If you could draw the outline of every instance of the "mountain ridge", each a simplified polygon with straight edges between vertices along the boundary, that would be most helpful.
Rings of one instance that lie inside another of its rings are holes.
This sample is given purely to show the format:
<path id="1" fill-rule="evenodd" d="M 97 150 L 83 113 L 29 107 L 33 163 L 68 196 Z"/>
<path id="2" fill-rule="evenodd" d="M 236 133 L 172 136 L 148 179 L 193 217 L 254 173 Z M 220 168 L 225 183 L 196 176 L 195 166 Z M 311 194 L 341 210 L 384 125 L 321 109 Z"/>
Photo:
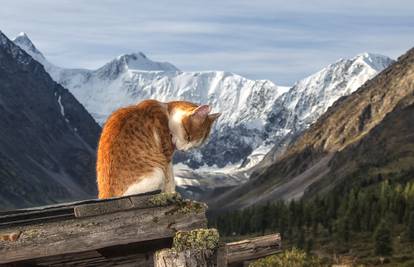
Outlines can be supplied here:
<path id="1" fill-rule="evenodd" d="M 247 206 L 268 200 L 283 199 L 287 200 L 300 198 L 311 185 L 323 180 L 327 181 L 338 180 L 341 176 L 337 177 L 331 172 L 332 161 L 342 150 L 355 145 L 366 136 L 394 109 L 403 98 L 412 96 L 414 88 L 414 64 L 414 49 L 411 49 L 373 79 L 366 82 L 356 91 L 348 96 L 340 98 L 313 124 L 288 147 L 285 152 L 276 158 L 270 159 L 265 168 L 256 170 L 249 182 L 235 189 L 223 197 L 218 203 L 232 203 L 236 205 Z M 253 199 L 260 195 L 258 200 Z M 311 191 L 316 194 L 317 190 Z"/>

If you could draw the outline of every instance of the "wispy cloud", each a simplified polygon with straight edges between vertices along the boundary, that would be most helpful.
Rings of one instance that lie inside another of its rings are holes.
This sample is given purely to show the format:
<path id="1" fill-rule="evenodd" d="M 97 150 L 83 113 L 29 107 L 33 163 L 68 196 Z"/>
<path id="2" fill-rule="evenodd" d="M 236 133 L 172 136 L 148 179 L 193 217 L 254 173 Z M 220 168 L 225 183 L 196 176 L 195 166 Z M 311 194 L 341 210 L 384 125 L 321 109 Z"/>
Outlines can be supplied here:
<path id="1" fill-rule="evenodd" d="M 217 69 L 235 72 L 251 78 L 270 79 L 279 84 L 289 84 L 341 58 L 354 56 L 365 51 L 374 52 L 396 57 L 414 45 L 414 2 L 407 0 L 386 1 L 382 0 L 348 1 L 331 0 L 295 1 L 249 1 L 245 0 L 221 1 L 172 1 L 162 0 L 154 1 L 112 0 L 62 0 L 58 1 L 48 0 L 29 1 L 25 0 L 2 1 L 0 12 L 0 29 L 11 37 L 22 31 L 26 31 L 38 47 L 57 66 L 96 68 L 118 55 L 141 50 L 151 58 L 163 61 L 169 61 L 184 70 L 210 70 Z"/>

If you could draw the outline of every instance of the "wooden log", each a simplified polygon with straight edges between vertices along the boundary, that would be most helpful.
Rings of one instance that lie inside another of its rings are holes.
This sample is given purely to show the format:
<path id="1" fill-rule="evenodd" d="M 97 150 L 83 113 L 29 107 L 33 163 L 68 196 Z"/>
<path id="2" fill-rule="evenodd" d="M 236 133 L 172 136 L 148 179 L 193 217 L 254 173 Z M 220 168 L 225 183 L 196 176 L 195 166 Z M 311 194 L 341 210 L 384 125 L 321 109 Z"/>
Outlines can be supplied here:
<path id="1" fill-rule="evenodd" d="M 58 255 L 96 250 L 108 247 L 166 238 L 172 238 L 177 230 L 188 230 L 206 227 L 206 221 L 205 212 L 206 206 L 200 203 L 178 200 L 161 194 L 154 197 L 142 196 L 142 198 L 128 198 L 128 201 L 122 200 L 123 204 L 110 204 L 112 200 L 101 203 L 106 207 L 101 207 L 96 203 L 86 204 L 75 209 L 76 216 L 63 220 L 46 220 L 27 225 L 19 225 L 0 229 L 0 235 L 9 233 L 20 232 L 19 238 L 15 241 L 0 241 L 0 264 L 8 263 Z M 127 202 L 131 202 L 133 206 L 123 206 Z M 87 205 L 98 205 L 93 207 Z"/>
<path id="2" fill-rule="evenodd" d="M 225 262 L 221 262 L 226 258 L 219 255 L 222 255 L 219 245 L 219 235 L 217 229 L 197 229 L 199 230 L 177 232 L 174 238 L 172 249 L 165 249 L 157 251 L 154 255 L 154 267 L 177 267 L 181 266 L 192 267 L 204 267 L 225 266 Z"/>
<path id="3" fill-rule="evenodd" d="M 245 240 L 229 243 L 226 244 L 227 258 L 227 264 L 232 265 L 239 263 L 244 263 L 242 262 L 264 257 L 281 252 L 281 239 L 279 234 L 273 234 Z"/>

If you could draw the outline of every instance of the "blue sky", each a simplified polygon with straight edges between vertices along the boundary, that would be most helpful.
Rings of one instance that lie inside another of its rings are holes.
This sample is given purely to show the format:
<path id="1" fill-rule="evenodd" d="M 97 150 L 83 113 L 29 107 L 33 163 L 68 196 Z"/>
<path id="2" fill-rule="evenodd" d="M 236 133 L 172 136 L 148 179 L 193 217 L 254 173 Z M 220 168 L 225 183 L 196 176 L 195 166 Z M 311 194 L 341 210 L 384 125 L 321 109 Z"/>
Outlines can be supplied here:
<path id="1" fill-rule="evenodd" d="M 97 68 L 120 54 L 142 51 L 153 60 L 167 61 L 186 71 L 209 70 L 222 70 L 231 71 L 253 79 L 269 79 L 280 85 L 290 85 L 302 78 L 341 58 L 352 57 L 362 52 L 374 52 L 396 58 L 414 45 L 414 1 L 404 0 L 385 1 L 377 0 L 341 1 L 337 0 L 315 1 L 260 1 L 214 1 L 193 1 L 73 0 L 0 0 L 0 29 L 11 38 L 23 31 L 27 33 L 34 43 L 50 61 L 60 66 L 69 67 Z"/>

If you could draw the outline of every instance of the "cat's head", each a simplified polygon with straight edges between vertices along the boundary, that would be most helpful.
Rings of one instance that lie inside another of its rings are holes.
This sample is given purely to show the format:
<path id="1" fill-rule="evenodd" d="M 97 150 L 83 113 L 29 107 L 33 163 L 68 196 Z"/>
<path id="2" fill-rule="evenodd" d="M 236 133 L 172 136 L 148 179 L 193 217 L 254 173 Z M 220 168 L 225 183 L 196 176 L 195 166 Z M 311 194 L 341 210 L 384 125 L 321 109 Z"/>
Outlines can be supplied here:
<path id="1" fill-rule="evenodd" d="M 221 114 L 219 113 L 214 113 L 210 114 L 211 108 L 207 105 L 197 105 L 190 102 L 180 101 L 169 102 L 170 117 L 169 125 L 174 144 L 178 150 L 187 150 L 202 145 L 209 135 L 213 124 Z"/>

